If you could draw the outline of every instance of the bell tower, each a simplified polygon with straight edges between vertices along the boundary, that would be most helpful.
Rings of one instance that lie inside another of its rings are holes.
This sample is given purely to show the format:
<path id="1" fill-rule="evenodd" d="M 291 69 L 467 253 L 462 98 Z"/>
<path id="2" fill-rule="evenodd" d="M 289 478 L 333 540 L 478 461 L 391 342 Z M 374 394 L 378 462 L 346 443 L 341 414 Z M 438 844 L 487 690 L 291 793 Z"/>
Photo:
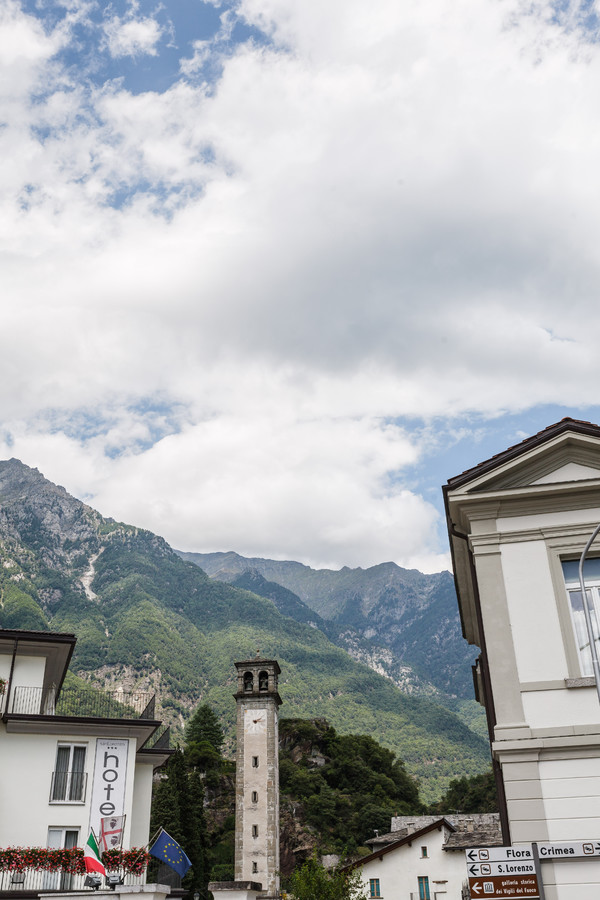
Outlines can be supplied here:
<path id="1" fill-rule="evenodd" d="M 236 810 L 235 845 L 235 881 L 261 882 L 263 895 L 275 896 L 279 889 L 279 775 L 278 752 L 278 709 L 282 702 L 278 692 L 278 678 L 280 668 L 276 660 L 261 659 L 258 655 L 255 659 L 236 662 L 237 676 L 237 691 L 235 695 L 237 705 Z"/>

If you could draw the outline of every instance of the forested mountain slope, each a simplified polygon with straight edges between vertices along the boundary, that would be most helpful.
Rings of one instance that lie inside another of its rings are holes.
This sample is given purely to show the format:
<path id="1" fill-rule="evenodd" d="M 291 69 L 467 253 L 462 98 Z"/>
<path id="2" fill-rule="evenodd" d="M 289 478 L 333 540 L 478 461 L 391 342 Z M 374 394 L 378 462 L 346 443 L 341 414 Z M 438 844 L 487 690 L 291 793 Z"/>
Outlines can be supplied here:
<path id="1" fill-rule="evenodd" d="M 385 673 L 404 689 L 425 692 L 431 687 L 451 698 L 465 700 L 474 697 L 470 670 L 478 651 L 468 645 L 462 636 L 453 578 L 449 572 L 427 575 L 415 570 L 406 570 L 390 562 L 364 569 L 316 570 L 297 562 L 243 557 L 233 552 L 221 553 L 181 553 L 181 557 L 196 563 L 213 578 L 239 586 L 253 584 L 252 590 L 269 597 L 282 609 L 274 590 L 275 584 L 296 596 L 296 607 L 286 598 L 288 616 L 306 619 L 306 607 L 313 611 L 314 624 L 341 646 L 377 670 Z"/>
<path id="2" fill-rule="evenodd" d="M 407 762 L 407 771 L 421 779 L 423 797 L 427 800 L 441 793 L 450 778 L 485 770 L 489 760 L 488 744 L 473 734 L 457 716 L 427 698 L 402 694 L 392 683 L 350 657 L 316 628 L 283 615 L 271 600 L 211 579 L 193 563 L 182 560 L 163 539 L 149 532 L 109 520 L 17 460 L 0 462 L 0 627 L 72 631 L 79 637 L 72 668 L 81 676 L 103 685 L 157 690 L 166 716 L 179 729 L 200 700 L 208 701 L 228 725 L 231 738 L 235 715 L 233 661 L 260 652 L 278 659 L 282 670 L 280 689 L 284 702 L 281 714 L 292 718 L 325 716 L 338 731 L 371 734 Z"/>

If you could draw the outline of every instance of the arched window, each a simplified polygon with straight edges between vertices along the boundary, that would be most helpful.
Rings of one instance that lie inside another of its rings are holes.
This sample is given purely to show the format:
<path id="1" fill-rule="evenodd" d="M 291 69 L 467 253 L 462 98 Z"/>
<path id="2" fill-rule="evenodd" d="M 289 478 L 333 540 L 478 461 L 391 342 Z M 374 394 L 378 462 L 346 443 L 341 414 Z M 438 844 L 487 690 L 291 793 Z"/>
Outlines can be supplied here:
<path id="1" fill-rule="evenodd" d="M 244 685 L 244 692 L 253 692 L 253 673 L 248 671 L 244 673 L 243 681 Z"/>
<path id="2" fill-rule="evenodd" d="M 261 671 L 259 674 L 259 691 L 268 691 L 268 673 L 265 671 Z"/>

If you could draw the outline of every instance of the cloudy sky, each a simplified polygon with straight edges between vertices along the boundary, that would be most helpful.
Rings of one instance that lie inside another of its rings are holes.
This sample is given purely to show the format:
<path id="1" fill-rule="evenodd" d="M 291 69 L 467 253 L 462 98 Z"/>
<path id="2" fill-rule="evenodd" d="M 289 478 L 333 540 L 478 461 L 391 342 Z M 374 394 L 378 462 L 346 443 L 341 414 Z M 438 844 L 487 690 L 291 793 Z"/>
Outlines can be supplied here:
<path id="1" fill-rule="evenodd" d="M 432 572 L 448 566 L 439 487 L 447 478 L 566 415 L 600 422 L 600 45 L 596 2 L 525 0 L 117 0 L 0 0 L 0 306 L 0 458 L 17 457 L 111 517 L 152 529 L 178 548 L 297 559 L 316 566 L 369 565 L 388 560 Z"/>

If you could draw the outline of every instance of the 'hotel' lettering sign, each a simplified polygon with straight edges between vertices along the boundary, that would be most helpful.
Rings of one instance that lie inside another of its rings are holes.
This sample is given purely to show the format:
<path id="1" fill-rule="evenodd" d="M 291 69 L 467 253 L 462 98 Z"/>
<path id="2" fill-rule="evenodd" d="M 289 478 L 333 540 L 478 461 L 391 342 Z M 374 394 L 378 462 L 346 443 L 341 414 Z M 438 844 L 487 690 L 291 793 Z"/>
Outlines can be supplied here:
<path id="1" fill-rule="evenodd" d="M 90 827 L 97 836 L 100 832 L 101 818 L 108 816 L 119 816 L 124 814 L 125 795 L 129 742 L 125 740 L 97 739 L 91 799 Z"/>

